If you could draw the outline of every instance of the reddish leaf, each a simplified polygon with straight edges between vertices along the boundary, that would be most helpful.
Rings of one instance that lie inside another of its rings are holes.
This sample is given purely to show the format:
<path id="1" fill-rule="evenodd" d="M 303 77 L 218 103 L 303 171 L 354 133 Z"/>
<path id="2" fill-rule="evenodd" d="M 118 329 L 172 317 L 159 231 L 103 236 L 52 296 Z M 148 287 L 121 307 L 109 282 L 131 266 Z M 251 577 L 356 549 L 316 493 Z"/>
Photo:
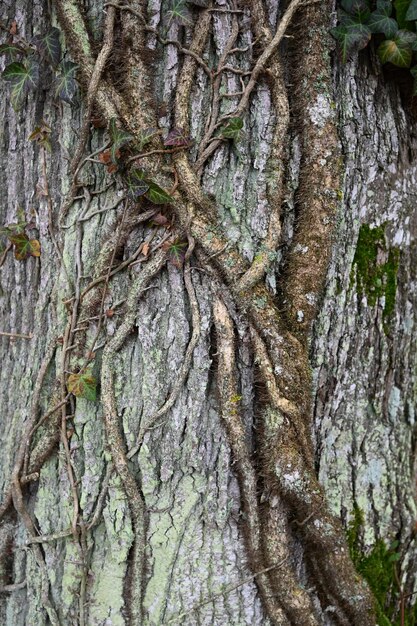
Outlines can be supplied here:
<path id="1" fill-rule="evenodd" d="M 118 170 L 118 166 L 117 165 L 112 163 L 112 164 L 107 165 L 107 170 L 109 174 L 116 172 Z"/>
<path id="2" fill-rule="evenodd" d="M 168 134 L 164 141 L 164 146 L 171 146 L 175 147 L 186 146 L 191 143 L 191 138 L 185 134 L 183 130 L 179 128 L 173 128 Z"/>
<path id="3" fill-rule="evenodd" d="M 147 242 L 145 242 L 142 247 L 141 252 L 145 257 L 145 259 L 148 255 L 150 250 L 150 244 Z"/>
<path id="4" fill-rule="evenodd" d="M 109 149 L 107 149 L 99 154 L 98 157 L 99 161 L 104 164 L 106 164 L 110 162 L 111 160 L 111 153 Z"/>
<path id="5" fill-rule="evenodd" d="M 163 226 L 167 224 L 168 222 L 168 218 L 164 215 L 161 213 L 157 213 L 159 214 L 154 215 L 151 220 L 151 224 L 157 226 Z"/>

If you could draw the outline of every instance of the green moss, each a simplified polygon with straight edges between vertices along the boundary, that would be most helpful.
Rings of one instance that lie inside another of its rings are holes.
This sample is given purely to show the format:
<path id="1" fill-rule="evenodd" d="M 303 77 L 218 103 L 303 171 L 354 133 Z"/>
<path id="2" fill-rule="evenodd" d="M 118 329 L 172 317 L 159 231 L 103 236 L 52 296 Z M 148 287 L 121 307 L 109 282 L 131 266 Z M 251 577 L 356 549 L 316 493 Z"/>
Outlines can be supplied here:
<path id="1" fill-rule="evenodd" d="M 417 603 L 412 606 L 406 608 L 403 620 L 399 614 L 401 599 L 401 590 L 398 583 L 398 562 L 401 556 L 398 550 L 399 541 L 395 541 L 388 547 L 383 540 L 378 539 L 371 550 L 365 553 L 361 548 L 361 538 L 364 528 L 364 515 L 359 507 L 355 506 L 347 531 L 347 539 L 351 558 L 358 572 L 367 582 L 374 596 L 377 621 L 378 626 L 417 626 Z"/>
<path id="2" fill-rule="evenodd" d="M 400 252 L 397 248 L 387 248 L 385 237 L 385 224 L 372 228 L 367 223 L 361 226 L 354 258 L 351 281 L 356 267 L 356 283 L 359 296 L 366 295 L 369 306 L 373 307 L 382 296 L 385 300 L 383 315 L 385 331 L 388 335 L 389 324 L 395 309 L 395 303 Z"/>

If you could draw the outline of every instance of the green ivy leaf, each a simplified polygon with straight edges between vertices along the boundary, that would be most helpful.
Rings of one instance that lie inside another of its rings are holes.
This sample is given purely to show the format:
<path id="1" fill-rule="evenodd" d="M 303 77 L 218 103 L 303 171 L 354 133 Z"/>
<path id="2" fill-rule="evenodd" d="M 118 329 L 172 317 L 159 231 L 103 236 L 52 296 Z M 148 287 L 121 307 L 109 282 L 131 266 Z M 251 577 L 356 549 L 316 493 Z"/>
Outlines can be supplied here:
<path id="1" fill-rule="evenodd" d="M 87 371 L 84 373 L 69 374 L 67 381 L 67 386 L 68 392 L 78 397 L 84 398 L 91 401 L 96 401 L 96 392 L 97 382 L 95 378 L 91 375 L 91 371 Z"/>
<path id="2" fill-rule="evenodd" d="M 353 52 L 361 50 L 369 43 L 371 36 L 371 32 L 368 26 L 356 23 L 353 19 L 348 16 L 343 19 L 341 24 L 330 31 L 331 35 L 336 39 L 339 45 L 339 51 L 342 61 L 345 63 Z"/>
<path id="3" fill-rule="evenodd" d="M 239 117 L 231 117 L 226 126 L 222 129 L 221 133 L 223 137 L 237 141 L 238 141 L 241 136 L 243 125 L 243 120 Z"/>
<path id="4" fill-rule="evenodd" d="M 59 64 L 54 83 L 55 91 L 55 95 L 67 103 L 72 104 L 75 95 L 77 90 L 76 72 L 78 67 L 79 66 L 70 61 L 64 60 Z"/>
<path id="5" fill-rule="evenodd" d="M 362 14 L 366 14 L 366 12 L 370 12 L 370 4 L 368 0 L 341 0 L 341 7 L 348 13 L 352 15 Z"/>
<path id="6" fill-rule="evenodd" d="M 131 198 L 135 200 L 146 193 L 149 189 L 149 183 L 146 179 L 145 173 L 141 170 L 133 169 L 130 173 L 127 179 L 128 194 Z"/>
<path id="7" fill-rule="evenodd" d="M 369 22 L 369 27 L 372 33 L 383 33 L 388 38 L 394 37 L 398 30 L 398 24 L 394 19 L 390 17 L 392 12 L 392 3 L 388 0 L 378 0 L 377 5 L 377 9 L 370 15 Z"/>
<path id="8" fill-rule="evenodd" d="M 149 127 L 142 130 L 141 131 L 139 137 L 139 150 L 141 150 L 151 141 L 154 136 L 160 133 L 159 128 Z"/>
<path id="9" fill-rule="evenodd" d="M 145 194 L 145 197 L 153 203 L 156 204 L 167 204 L 173 202 L 172 196 L 159 186 L 151 180 L 147 180 L 149 188 Z"/>
<path id="10" fill-rule="evenodd" d="M 109 132 L 112 143 L 111 150 L 111 158 L 114 163 L 117 161 L 117 153 L 120 149 L 122 147 L 133 140 L 133 136 L 129 133 L 120 128 L 116 124 L 116 119 L 110 119 Z"/>
<path id="11" fill-rule="evenodd" d="M 395 38 L 387 40 L 381 43 L 378 49 L 378 54 L 383 64 L 389 62 L 399 67 L 405 68 L 410 66 L 412 58 L 412 45 L 415 41 L 416 35 L 408 31 L 401 30 L 396 33 Z"/>
<path id="12" fill-rule="evenodd" d="M 405 18 L 408 21 L 412 21 L 417 20 L 417 0 L 411 0 L 411 3 L 410 3 L 406 13 Z"/>
<path id="13" fill-rule="evenodd" d="M 2 74 L 3 78 L 11 83 L 11 102 L 15 111 L 19 109 L 22 104 L 25 97 L 30 90 L 34 90 L 37 86 L 39 81 L 39 64 L 30 56 L 25 63 L 14 62 L 6 67 Z"/>
<path id="14" fill-rule="evenodd" d="M 16 44 L 10 43 L 0 44 L 0 54 L 9 54 L 13 57 L 18 54 L 26 54 L 26 52 L 23 48 Z"/>
<path id="15" fill-rule="evenodd" d="M 411 28 L 415 25 L 407 21 L 406 17 L 411 1 L 412 0 L 394 0 L 394 4 L 396 19 L 400 28 L 402 29 Z"/>
<path id="16" fill-rule="evenodd" d="M 187 245 L 187 243 L 182 241 L 179 239 L 175 239 L 174 241 L 172 240 L 164 242 L 162 248 L 168 252 L 168 257 L 169 261 L 179 269 L 183 266 Z"/>
<path id="17" fill-rule="evenodd" d="M 60 60 L 61 56 L 60 31 L 54 27 L 42 35 L 34 36 L 33 41 L 41 56 L 47 60 L 52 66 L 57 66 Z"/>
<path id="18" fill-rule="evenodd" d="M 176 21 L 181 24 L 185 26 L 190 26 L 193 24 L 192 17 L 191 13 L 188 7 L 185 0 L 172 0 L 171 9 L 166 12 L 169 17 L 168 26 L 169 27 L 172 21 Z"/>

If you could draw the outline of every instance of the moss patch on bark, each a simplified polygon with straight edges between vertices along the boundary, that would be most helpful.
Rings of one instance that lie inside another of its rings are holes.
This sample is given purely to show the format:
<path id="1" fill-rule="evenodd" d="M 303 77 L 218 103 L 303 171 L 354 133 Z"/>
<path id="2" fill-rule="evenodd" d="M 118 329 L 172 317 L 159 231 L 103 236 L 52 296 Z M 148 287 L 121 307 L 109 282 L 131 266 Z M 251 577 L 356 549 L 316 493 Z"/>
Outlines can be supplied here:
<path id="1" fill-rule="evenodd" d="M 357 291 L 359 296 L 366 295 L 368 305 L 373 307 L 380 298 L 384 298 L 383 319 L 385 333 L 388 334 L 390 321 L 394 313 L 397 284 L 397 276 L 400 258 L 400 252 L 398 248 L 387 246 L 385 238 L 385 223 L 377 227 L 372 227 L 367 224 L 361 226 L 354 258 L 351 279 L 356 276 Z"/>
<path id="2" fill-rule="evenodd" d="M 374 596 L 377 621 L 378 626 L 417 626 L 417 603 L 413 602 L 409 607 L 404 606 L 403 615 L 401 615 L 402 590 L 399 585 L 399 569 L 398 564 L 402 556 L 398 550 L 399 542 L 395 541 L 388 545 L 381 539 L 377 540 L 371 550 L 364 552 L 361 547 L 361 537 L 364 527 L 365 520 L 363 512 L 359 507 L 355 506 L 347 531 L 347 538 L 351 557 L 358 572 L 367 582 Z"/>

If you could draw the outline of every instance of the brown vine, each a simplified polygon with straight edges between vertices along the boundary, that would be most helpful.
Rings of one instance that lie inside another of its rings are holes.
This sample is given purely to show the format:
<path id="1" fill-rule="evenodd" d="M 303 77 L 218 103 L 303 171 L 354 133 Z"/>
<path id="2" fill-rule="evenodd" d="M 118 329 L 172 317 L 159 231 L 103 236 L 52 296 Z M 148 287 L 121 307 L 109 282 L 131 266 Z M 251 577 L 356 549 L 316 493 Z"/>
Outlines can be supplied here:
<path id="1" fill-rule="evenodd" d="M 71 459 L 67 428 L 74 399 L 67 391 L 67 372 L 77 367 L 83 372 L 102 332 L 105 296 L 112 277 L 138 260 L 139 252 L 113 268 L 116 254 L 134 228 L 154 213 L 140 212 L 141 204 L 126 203 L 116 232 L 103 242 L 92 281 L 82 289 L 81 241 L 84 220 L 88 219 L 89 194 L 84 191 L 85 211 L 77 217 L 76 269 L 67 304 L 67 323 L 60 352 L 60 369 L 57 375 L 58 392 L 52 395 L 47 412 L 39 418 L 39 393 L 57 343 L 51 345 L 36 384 L 31 414 L 16 457 L 9 490 L 0 509 L 0 516 L 5 515 L 12 504 L 25 526 L 41 574 L 42 598 L 52 625 L 61 623 L 51 600 L 45 562 L 38 544 L 72 535 L 80 556 L 80 625 L 85 624 L 84 611 L 88 560 L 84 535 L 99 521 L 111 472 L 116 471 L 129 504 L 135 538 L 130 561 L 129 615 L 132 626 L 144 624 L 143 598 L 146 585 L 146 554 L 147 513 L 139 479 L 134 475 L 128 462 L 137 452 L 148 429 L 158 426 L 175 402 L 187 376 L 201 328 L 198 304 L 191 278 L 191 261 L 194 245 L 216 285 L 213 311 L 219 354 L 217 375 L 221 413 L 240 486 L 248 556 L 268 617 L 273 625 L 317 626 L 321 617 L 293 564 L 291 552 L 295 540 L 303 546 L 308 578 L 325 611 L 331 605 L 336 624 L 359 626 L 375 625 L 370 592 L 354 571 L 340 523 L 330 513 L 314 470 L 311 436 L 311 382 L 308 353 L 308 341 L 329 259 L 340 178 L 341 157 L 334 117 L 329 116 L 324 127 L 317 129 L 307 114 L 309 104 L 319 96 L 315 79 L 319 73 L 329 88 L 332 81 L 323 38 L 328 25 L 329 3 L 307 5 L 301 0 L 292 0 L 281 14 L 276 31 L 272 33 L 262 0 L 252 0 L 253 32 L 263 49 L 247 74 L 227 64 L 227 58 L 236 51 L 241 12 L 233 3 L 230 10 L 231 33 L 216 70 L 212 72 L 203 58 L 211 32 L 214 8 L 201 10 L 188 46 L 157 35 L 159 45 L 175 45 L 184 56 L 176 87 L 175 124 L 189 134 L 189 105 L 197 70 L 201 67 L 212 83 L 211 114 L 194 163 L 186 150 L 161 150 L 157 133 L 146 153 L 151 174 L 167 180 L 163 170 L 164 158 L 174 165 L 173 204 L 177 234 L 187 236 L 189 242 L 183 278 L 190 303 L 193 332 L 177 382 L 163 406 L 142 423 L 135 447 L 127 451 L 114 392 L 114 363 L 135 323 L 137 301 L 167 261 L 167 252 L 157 244 L 131 282 L 122 321 L 113 337 L 105 339 L 101 368 L 101 395 L 107 444 L 113 459 L 93 517 L 88 525 L 81 519 L 77 481 Z M 82 166 L 94 106 L 108 126 L 113 119 L 138 140 L 143 129 L 157 126 L 146 36 L 158 33 L 148 26 L 143 4 L 135 0 L 127 5 L 108 3 L 103 46 L 95 58 L 78 0 L 56 0 L 57 14 L 71 55 L 79 65 L 80 79 L 85 91 L 85 113 L 80 138 L 71 166 L 72 186 L 62 204 L 61 219 L 71 210 L 80 185 L 77 178 Z M 260 254 L 249 264 L 221 231 L 217 222 L 217 206 L 204 192 L 200 177 L 208 160 L 225 141 L 214 133 L 231 116 L 245 117 L 255 88 L 263 76 L 269 83 L 276 120 L 268 166 L 275 179 L 268 185 L 269 223 Z M 273 263 L 281 238 L 281 208 L 285 192 L 285 173 L 289 141 L 290 101 L 283 74 L 282 41 L 294 16 L 310 28 L 305 28 L 294 74 L 297 114 L 302 120 L 302 148 L 297 229 L 287 260 L 288 269 L 281 286 L 286 309 L 283 315 L 263 280 Z M 43 464 L 59 441 L 65 454 L 67 473 L 71 487 L 73 514 L 71 528 L 39 537 L 21 491 L 29 478 L 37 480 Z M 261 426 L 257 432 L 256 455 L 252 454 L 239 408 L 239 381 L 235 362 L 236 342 L 232 319 L 222 296 L 224 292 L 246 321 L 251 332 L 253 356 L 267 396 L 259 415 Z M 124 81 L 120 86 L 105 66 L 112 52 L 117 16 L 121 38 L 127 51 Z M 238 99 L 233 112 L 223 116 L 219 92 L 223 74 L 229 72 L 242 77 L 242 93 L 228 95 Z M 99 321 L 91 347 L 87 351 L 85 324 L 96 314 Z M 41 444 L 32 445 L 33 434 L 39 429 Z M 307 246 L 305 255 L 295 254 L 299 245 Z"/>

